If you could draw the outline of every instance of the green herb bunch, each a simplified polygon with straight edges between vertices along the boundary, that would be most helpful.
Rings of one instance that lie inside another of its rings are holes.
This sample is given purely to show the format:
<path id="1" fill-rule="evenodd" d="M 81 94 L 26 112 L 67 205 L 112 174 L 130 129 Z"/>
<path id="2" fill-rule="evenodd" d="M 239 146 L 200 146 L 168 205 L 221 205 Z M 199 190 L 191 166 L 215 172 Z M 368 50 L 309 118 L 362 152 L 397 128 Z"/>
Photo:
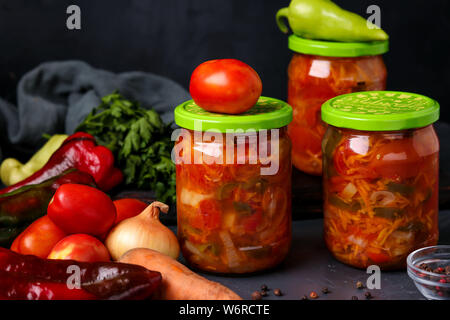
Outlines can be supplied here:
<path id="1" fill-rule="evenodd" d="M 96 137 L 98 144 L 105 146 L 114 153 L 118 167 L 124 172 L 126 185 L 143 189 L 149 189 L 154 190 L 159 201 L 174 203 L 176 195 L 175 186 L 175 166 L 171 159 L 171 152 L 173 145 L 170 124 L 165 124 L 155 110 L 141 108 L 138 103 L 127 100 L 117 92 L 102 98 L 102 103 L 90 113 L 76 130 L 86 132 Z"/>

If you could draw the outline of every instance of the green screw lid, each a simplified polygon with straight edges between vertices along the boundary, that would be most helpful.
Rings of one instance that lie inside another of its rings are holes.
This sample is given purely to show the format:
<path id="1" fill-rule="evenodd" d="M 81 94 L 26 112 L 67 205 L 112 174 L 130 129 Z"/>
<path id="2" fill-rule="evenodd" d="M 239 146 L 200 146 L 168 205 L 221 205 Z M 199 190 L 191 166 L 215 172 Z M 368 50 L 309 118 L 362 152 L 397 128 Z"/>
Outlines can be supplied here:
<path id="1" fill-rule="evenodd" d="M 201 124 L 201 131 L 216 131 L 225 133 L 229 129 L 235 130 L 238 129 L 247 130 L 252 129 L 256 130 L 280 128 L 289 124 L 292 120 L 292 108 L 286 103 L 277 99 L 265 97 L 260 97 L 256 105 L 244 113 L 237 115 L 232 115 L 209 112 L 201 108 L 192 100 L 187 101 L 177 107 L 174 112 L 175 123 L 181 127 L 192 130 L 199 130 L 198 125 Z"/>
<path id="2" fill-rule="evenodd" d="M 338 42 L 314 40 L 305 39 L 292 34 L 288 39 L 288 48 L 299 53 L 332 57 L 348 57 L 369 56 L 380 55 L 389 51 L 389 44 L 388 40 L 384 41 L 364 42 Z"/>
<path id="3" fill-rule="evenodd" d="M 338 127 L 369 131 L 392 131 L 424 127 L 433 123 L 439 119 L 439 106 L 438 102 L 425 96 L 413 93 L 389 91 L 367 91 L 342 95 L 331 99 L 324 103 L 321 110 L 322 120 L 331 125 Z"/>

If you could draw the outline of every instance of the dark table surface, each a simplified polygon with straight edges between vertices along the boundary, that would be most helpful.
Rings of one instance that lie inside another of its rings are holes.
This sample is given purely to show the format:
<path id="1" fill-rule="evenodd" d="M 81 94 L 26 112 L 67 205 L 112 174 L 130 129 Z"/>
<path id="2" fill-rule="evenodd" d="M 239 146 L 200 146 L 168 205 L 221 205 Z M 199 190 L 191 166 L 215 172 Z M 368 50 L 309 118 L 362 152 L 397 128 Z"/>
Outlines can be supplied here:
<path id="1" fill-rule="evenodd" d="M 297 300 L 313 291 L 317 292 L 319 299 L 336 300 L 348 300 L 355 296 L 365 300 L 364 293 L 369 290 L 374 299 L 386 299 L 401 300 L 424 299 L 415 286 L 405 271 L 381 272 L 381 289 L 361 290 L 356 289 L 356 281 L 362 281 L 364 285 L 370 275 L 364 270 L 357 269 L 344 265 L 333 258 L 325 246 L 322 236 L 322 219 L 293 221 L 293 238 L 292 247 L 289 255 L 283 264 L 271 271 L 256 275 L 236 277 L 227 277 L 202 274 L 208 278 L 221 283 L 233 290 L 246 299 L 250 299 L 252 292 L 259 289 L 262 284 L 266 284 L 270 289 L 279 288 L 285 294 L 281 297 L 276 297 L 271 290 L 265 299 L 282 299 Z M 450 244 L 450 211 L 440 211 L 440 244 Z M 331 293 L 324 295 L 321 291 L 323 287 L 327 287 Z"/>
<path id="2" fill-rule="evenodd" d="M 322 239 L 322 228 L 323 220 L 317 218 L 322 216 L 321 178 L 307 175 L 295 169 L 293 175 L 293 220 L 293 238 L 292 247 L 289 255 L 283 264 L 271 271 L 256 275 L 236 277 L 223 277 L 205 274 L 205 277 L 222 283 L 235 291 L 245 299 L 250 299 L 252 292 L 259 289 L 261 285 L 265 284 L 271 288 L 280 288 L 285 294 L 281 297 L 275 297 L 272 292 L 264 299 L 300 299 L 304 294 L 308 295 L 311 291 L 315 291 L 320 295 L 320 299 L 350 299 L 354 295 L 363 300 L 365 291 L 357 290 L 355 286 L 357 281 L 365 283 L 369 275 L 365 271 L 349 267 L 335 260 L 327 250 Z M 440 216 L 440 244 L 450 244 L 450 143 L 447 143 L 450 138 L 450 125 L 446 123 L 437 123 L 436 128 L 441 142 L 440 163 L 440 206 L 442 210 Z M 414 283 L 410 280 L 405 271 L 396 272 L 381 272 L 381 290 L 370 290 L 375 299 L 424 299 L 415 287 Z M 113 198 L 128 197 L 135 197 L 147 201 L 154 199 L 151 191 L 132 191 L 128 190 L 116 193 Z M 161 217 L 165 224 L 171 224 L 171 228 L 175 230 L 176 216 L 176 207 L 171 205 L 171 213 Z M 323 287 L 327 287 L 331 292 L 325 296 L 320 292 Z M 315 220 L 300 220 L 315 218 Z M 0 181 L 0 188 L 3 187 Z"/>

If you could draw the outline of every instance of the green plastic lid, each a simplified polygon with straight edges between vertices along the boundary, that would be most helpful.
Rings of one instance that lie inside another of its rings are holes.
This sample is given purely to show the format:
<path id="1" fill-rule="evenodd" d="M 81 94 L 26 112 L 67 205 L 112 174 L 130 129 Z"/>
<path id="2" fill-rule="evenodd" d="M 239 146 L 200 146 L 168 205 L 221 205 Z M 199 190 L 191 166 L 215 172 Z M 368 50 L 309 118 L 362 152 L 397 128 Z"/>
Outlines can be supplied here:
<path id="1" fill-rule="evenodd" d="M 392 131 L 424 127 L 433 123 L 439 119 L 439 105 L 437 101 L 422 95 L 404 92 L 386 91 L 367 91 L 342 95 L 331 99 L 324 103 L 321 110 L 322 120 L 327 123 L 337 127 L 369 131 Z"/>
<path id="2" fill-rule="evenodd" d="M 364 42 L 338 42 L 314 40 L 305 39 L 292 34 L 288 39 L 288 48 L 299 53 L 332 57 L 347 57 L 370 56 L 385 54 L 389 49 L 389 44 L 388 40 L 384 41 Z"/>
<path id="3" fill-rule="evenodd" d="M 289 124 L 292 120 L 292 108 L 286 103 L 277 99 L 265 97 L 260 97 L 256 105 L 244 113 L 237 115 L 232 115 L 209 112 L 201 108 L 192 100 L 187 101 L 177 107 L 174 112 L 175 123 L 181 127 L 192 130 L 199 130 L 198 125 L 201 124 L 201 131 L 212 131 L 225 132 L 230 129 L 234 130 L 239 129 L 246 130 L 253 129 L 256 131 L 264 129 L 269 129 L 280 128 Z"/>

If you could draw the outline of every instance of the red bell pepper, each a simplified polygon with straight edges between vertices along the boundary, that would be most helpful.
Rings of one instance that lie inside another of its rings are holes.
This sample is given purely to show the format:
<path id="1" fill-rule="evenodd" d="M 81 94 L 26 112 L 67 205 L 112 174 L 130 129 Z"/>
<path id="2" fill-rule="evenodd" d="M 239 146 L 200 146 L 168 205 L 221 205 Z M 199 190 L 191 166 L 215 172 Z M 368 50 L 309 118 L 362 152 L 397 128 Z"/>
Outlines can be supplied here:
<path id="1" fill-rule="evenodd" d="M 48 206 L 47 214 L 52 221 L 60 228 L 68 234 L 84 233 L 95 236 L 99 236 L 107 232 L 113 225 L 116 218 L 116 210 L 113 202 L 108 195 L 97 189 L 92 187 L 78 184 L 65 184 L 57 190 Z"/>
<path id="2" fill-rule="evenodd" d="M 92 176 L 100 189 L 107 191 L 117 185 L 123 180 L 123 176 L 120 170 L 114 167 L 114 157 L 111 151 L 107 148 L 103 146 L 97 146 L 95 139 L 92 135 L 82 132 L 77 132 L 67 138 L 61 146 L 51 157 L 45 166 L 28 178 L 16 184 L 0 190 L 0 194 L 8 193 L 26 185 L 38 184 L 53 177 L 61 174 L 68 169 L 75 168 Z"/>
<path id="3" fill-rule="evenodd" d="M 69 169 L 61 174 L 39 184 L 26 186 L 20 188 L 12 192 L 0 195 L 0 246 L 9 246 L 19 233 L 32 222 L 46 214 L 49 203 L 58 188 L 62 185 L 70 183 L 88 185 L 94 187 L 95 183 L 92 177 L 88 174 L 75 169 Z"/>
<path id="4" fill-rule="evenodd" d="M 0 299 L 15 300 L 73 300 L 106 299 L 112 300 L 119 299 L 145 299 L 150 297 L 160 285 L 162 277 L 159 272 L 151 271 L 136 265 L 112 262 L 79 262 L 71 260 L 52 260 L 42 259 L 31 255 L 27 256 L 18 254 L 0 247 Z M 78 268 L 80 278 L 76 277 Z"/>

